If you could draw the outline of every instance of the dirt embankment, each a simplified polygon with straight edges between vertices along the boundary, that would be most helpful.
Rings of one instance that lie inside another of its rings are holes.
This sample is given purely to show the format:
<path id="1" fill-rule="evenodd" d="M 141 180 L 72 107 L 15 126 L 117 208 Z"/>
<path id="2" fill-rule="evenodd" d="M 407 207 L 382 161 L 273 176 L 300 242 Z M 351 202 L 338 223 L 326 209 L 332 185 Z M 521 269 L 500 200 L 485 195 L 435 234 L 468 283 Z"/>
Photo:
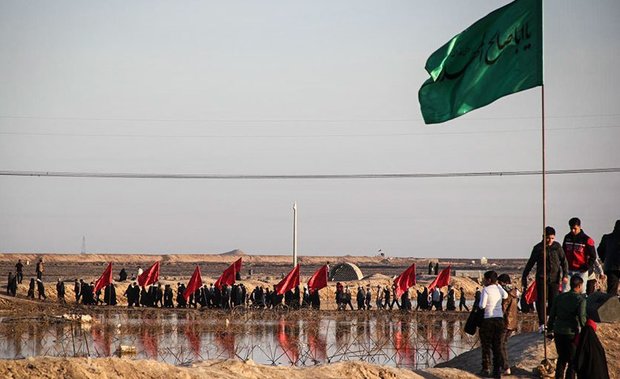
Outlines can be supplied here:
<path id="1" fill-rule="evenodd" d="M 58 378 L 73 379 L 111 379 L 122 378 L 145 379 L 192 378 L 251 379 L 308 379 L 321 378 L 330 379 L 353 378 L 385 379 L 389 378 L 418 379 L 423 377 L 409 370 L 378 366 L 359 362 L 338 363 L 305 368 L 295 368 L 279 366 L 269 366 L 256 364 L 251 361 L 245 362 L 232 360 L 222 361 L 209 361 L 196 364 L 191 367 L 180 367 L 149 360 L 134 360 L 115 358 L 90 359 L 86 358 L 30 358 L 22 360 L 4 361 L 0 362 L 0 377 L 9 379 L 36 378 L 54 379 Z"/>
<path id="2" fill-rule="evenodd" d="M 535 377 L 533 371 L 541 362 L 544 358 L 544 343 L 542 335 L 537 333 L 526 333 L 510 337 L 507 349 L 514 378 L 530 378 Z M 619 378 L 620 370 L 620 323 L 598 324 L 597 335 L 605 349 L 609 372 L 611 378 Z M 445 377 L 440 373 L 448 368 L 471 373 L 481 372 L 481 349 L 477 348 L 469 352 L 462 354 L 451 360 L 440 364 L 433 368 L 424 370 L 440 377 Z M 547 342 L 547 355 L 549 359 L 557 359 L 554 341 Z"/>

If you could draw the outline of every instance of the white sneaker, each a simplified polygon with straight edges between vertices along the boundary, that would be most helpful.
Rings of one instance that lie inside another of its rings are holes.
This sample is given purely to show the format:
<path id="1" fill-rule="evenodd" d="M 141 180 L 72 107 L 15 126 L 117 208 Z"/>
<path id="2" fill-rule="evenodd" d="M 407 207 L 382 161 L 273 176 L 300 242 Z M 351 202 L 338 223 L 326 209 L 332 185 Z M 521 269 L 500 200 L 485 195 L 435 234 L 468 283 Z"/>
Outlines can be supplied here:
<path id="1" fill-rule="evenodd" d="M 538 333 L 540 333 L 540 334 L 544 333 L 546 328 L 545 329 L 545 325 L 540 325 L 538 329 Z"/>
<path id="2" fill-rule="evenodd" d="M 511 375 L 511 371 L 510 368 L 508 368 L 505 370 L 504 371 L 502 375 L 507 375 L 505 376 Z"/>

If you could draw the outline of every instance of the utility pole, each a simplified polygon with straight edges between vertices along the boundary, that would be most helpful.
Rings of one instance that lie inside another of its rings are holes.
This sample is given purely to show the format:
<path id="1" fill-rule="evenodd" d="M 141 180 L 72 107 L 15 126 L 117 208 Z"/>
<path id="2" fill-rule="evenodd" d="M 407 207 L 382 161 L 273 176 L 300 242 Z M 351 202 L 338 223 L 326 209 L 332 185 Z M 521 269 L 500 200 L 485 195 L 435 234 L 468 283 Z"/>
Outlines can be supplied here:
<path id="1" fill-rule="evenodd" d="M 293 267 L 297 266 L 297 206 L 296 202 L 294 202 L 293 209 Z"/>
<path id="2" fill-rule="evenodd" d="M 82 241 L 81 254 L 86 254 L 86 243 L 85 236 L 83 236 Z"/>

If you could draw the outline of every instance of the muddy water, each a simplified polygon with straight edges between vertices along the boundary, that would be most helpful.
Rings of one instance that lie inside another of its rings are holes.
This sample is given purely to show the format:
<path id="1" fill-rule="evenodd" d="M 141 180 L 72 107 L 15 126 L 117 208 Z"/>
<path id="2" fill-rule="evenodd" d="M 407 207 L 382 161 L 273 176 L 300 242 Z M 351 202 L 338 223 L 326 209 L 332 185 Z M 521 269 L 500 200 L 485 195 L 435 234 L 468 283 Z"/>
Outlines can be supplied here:
<path id="1" fill-rule="evenodd" d="M 462 330 L 465 321 L 463 315 L 431 312 L 409 314 L 374 312 L 296 312 L 286 313 L 264 312 L 234 313 L 212 312 L 116 312 L 110 311 L 95 316 L 92 323 L 78 323 L 52 319 L 44 321 L 35 319 L 3 319 L 0 323 L 0 358 L 11 359 L 33 356 L 78 356 L 105 357 L 119 355 L 121 350 L 135 351 L 126 356 L 141 359 L 153 359 L 174 364 L 187 364 L 194 361 L 212 359 L 251 359 L 261 364 L 305 366 L 322 363 L 355 360 L 413 369 L 429 367 L 448 360 L 477 346 L 479 337 L 466 335 Z M 532 321 L 522 320 L 518 331 L 531 331 L 535 326 Z"/>

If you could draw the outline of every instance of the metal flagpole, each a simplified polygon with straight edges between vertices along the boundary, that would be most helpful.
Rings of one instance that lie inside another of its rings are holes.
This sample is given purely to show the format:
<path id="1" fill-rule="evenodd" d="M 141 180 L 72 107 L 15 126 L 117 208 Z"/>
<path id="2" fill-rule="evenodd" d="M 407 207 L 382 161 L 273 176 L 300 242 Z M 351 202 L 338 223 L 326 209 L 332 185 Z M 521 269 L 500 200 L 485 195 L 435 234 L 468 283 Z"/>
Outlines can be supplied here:
<path id="1" fill-rule="evenodd" d="M 547 306 L 548 300 L 547 295 L 547 258 L 546 225 L 546 160 L 545 137 L 545 107 L 544 84 L 544 1 L 541 0 L 541 29 L 542 33 L 541 40 L 542 45 L 541 48 L 541 66 L 542 74 L 541 97 L 541 117 L 542 171 L 542 202 L 543 252 L 543 302 L 543 332 L 544 358 L 545 363 L 548 362 L 547 349 L 547 339 L 546 335 L 547 327 Z"/>
<path id="2" fill-rule="evenodd" d="M 294 202 L 293 209 L 293 267 L 297 266 L 297 206 L 296 202 Z"/>
<path id="3" fill-rule="evenodd" d="M 547 340 L 546 336 L 547 316 L 547 260 L 546 223 L 546 161 L 545 157 L 546 153 L 545 146 L 545 117 L 544 94 L 544 82 L 541 87 L 542 107 L 542 181 L 542 210 L 543 232 L 543 302 L 542 300 L 543 308 L 543 315 L 544 329 L 543 333 L 544 349 L 544 358 L 547 362 Z"/>

